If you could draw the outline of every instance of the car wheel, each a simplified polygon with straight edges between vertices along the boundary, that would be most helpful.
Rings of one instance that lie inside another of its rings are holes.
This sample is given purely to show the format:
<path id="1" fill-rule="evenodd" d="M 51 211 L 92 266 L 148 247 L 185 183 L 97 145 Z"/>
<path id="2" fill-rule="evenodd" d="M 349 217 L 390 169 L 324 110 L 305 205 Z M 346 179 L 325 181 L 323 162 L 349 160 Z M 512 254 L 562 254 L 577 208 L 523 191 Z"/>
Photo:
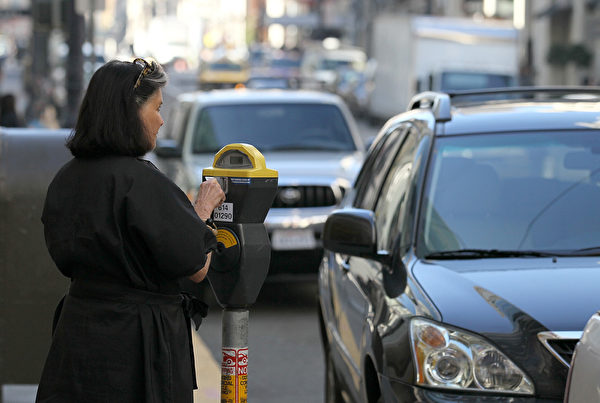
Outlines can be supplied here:
<path id="1" fill-rule="evenodd" d="M 332 358 L 330 349 L 327 349 L 326 358 L 326 366 L 325 370 L 326 374 L 325 395 L 325 403 L 344 403 L 339 385 Z"/>

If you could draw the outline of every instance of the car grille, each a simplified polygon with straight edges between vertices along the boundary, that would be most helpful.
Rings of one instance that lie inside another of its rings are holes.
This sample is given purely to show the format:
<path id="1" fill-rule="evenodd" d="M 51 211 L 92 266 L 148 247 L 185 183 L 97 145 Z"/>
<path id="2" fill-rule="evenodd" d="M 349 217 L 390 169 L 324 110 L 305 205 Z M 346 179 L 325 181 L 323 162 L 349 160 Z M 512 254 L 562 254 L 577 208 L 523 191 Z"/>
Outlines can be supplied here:
<path id="1" fill-rule="evenodd" d="M 569 367 L 575 350 L 576 345 L 581 336 L 581 332 L 540 332 L 537 337 L 542 343 L 552 354 L 556 358 L 565 366 Z"/>
<path id="2" fill-rule="evenodd" d="M 330 186 L 282 186 L 278 188 L 272 207 L 277 208 L 313 207 L 332 206 L 337 204 L 338 200 L 334 191 Z"/>

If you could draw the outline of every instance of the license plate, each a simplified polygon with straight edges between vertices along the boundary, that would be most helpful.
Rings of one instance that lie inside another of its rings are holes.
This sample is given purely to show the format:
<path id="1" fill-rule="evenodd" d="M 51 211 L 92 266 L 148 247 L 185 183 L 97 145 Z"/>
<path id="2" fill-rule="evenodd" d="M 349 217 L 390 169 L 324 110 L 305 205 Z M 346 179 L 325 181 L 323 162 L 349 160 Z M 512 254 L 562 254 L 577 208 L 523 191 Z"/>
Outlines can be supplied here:
<path id="1" fill-rule="evenodd" d="M 274 230 L 271 239 L 271 245 L 273 250 L 297 250 L 312 249 L 316 248 L 316 241 L 313 232 L 307 229 L 287 229 L 285 230 Z"/>

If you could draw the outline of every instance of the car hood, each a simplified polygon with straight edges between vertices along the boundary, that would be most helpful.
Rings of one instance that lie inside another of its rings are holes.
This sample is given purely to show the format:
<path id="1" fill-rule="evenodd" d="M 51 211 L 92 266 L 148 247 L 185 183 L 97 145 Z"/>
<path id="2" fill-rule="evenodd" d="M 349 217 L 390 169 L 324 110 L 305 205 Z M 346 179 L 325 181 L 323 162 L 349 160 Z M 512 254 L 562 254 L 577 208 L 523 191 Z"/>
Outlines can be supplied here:
<path id="1" fill-rule="evenodd" d="M 525 314 L 552 331 L 581 331 L 589 317 L 600 308 L 600 294 L 597 289 L 600 282 L 600 260 L 596 258 L 573 258 L 492 259 L 440 261 L 432 262 L 418 261 L 413 267 L 412 273 L 441 315 L 441 320 L 446 323 L 480 332 L 491 332 L 510 333 L 517 318 Z"/>
<path id="2" fill-rule="evenodd" d="M 277 152 L 263 152 L 267 168 L 278 170 L 279 185 L 330 185 L 338 180 L 343 187 L 350 187 L 355 179 L 362 162 L 363 156 L 362 152 L 323 152 L 311 150 L 311 151 Z M 206 158 L 201 164 L 197 158 L 194 165 L 197 177 L 202 178 L 202 168 L 212 165 L 213 159 Z"/>
<path id="3" fill-rule="evenodd" d="M 312 180 L 318 183 L 335 181 L 337 179 L 343 179 L 348 181 L 348 186 L 352 184 L 362 162 L 362 154 L 358 152 L 346 152 L 342 153 L 334 152 L 323 152 L 307 151 L 290 153 L 286 152 L 264 153 L 266 163 L 267 167 L 278 171 L 280 185 L 286 185 L 308 183 Z"/>

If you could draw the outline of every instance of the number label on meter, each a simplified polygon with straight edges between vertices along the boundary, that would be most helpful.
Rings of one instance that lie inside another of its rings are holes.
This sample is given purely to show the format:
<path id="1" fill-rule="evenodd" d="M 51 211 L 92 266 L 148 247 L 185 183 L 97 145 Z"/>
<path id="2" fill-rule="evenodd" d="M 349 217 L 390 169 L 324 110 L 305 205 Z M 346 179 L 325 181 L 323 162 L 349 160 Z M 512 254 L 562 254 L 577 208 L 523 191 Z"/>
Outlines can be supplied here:
<path id="1" fill-rule="evenodd" d="M 233 203 L 223 203 L 223 204 L 215 209 L 213 213 L 213 220 L 215 221 L 228 222 L 233 222 Z"/>

